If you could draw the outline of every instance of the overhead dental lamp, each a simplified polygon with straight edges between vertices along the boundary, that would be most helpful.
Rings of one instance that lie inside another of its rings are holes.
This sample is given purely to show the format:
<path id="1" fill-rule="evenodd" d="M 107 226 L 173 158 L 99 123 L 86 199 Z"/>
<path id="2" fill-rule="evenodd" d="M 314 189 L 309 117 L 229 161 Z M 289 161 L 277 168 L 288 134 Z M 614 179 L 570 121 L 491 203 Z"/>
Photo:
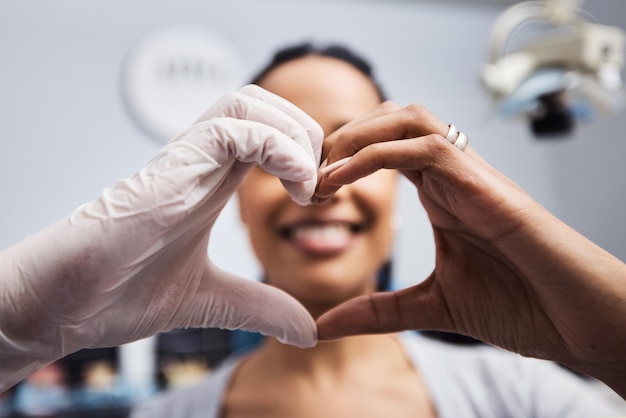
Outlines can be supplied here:
<path id="1" fill-rule="evenodd" d="M 509 7 L 500 15 L 493 28 L 489 45 L 489 59 L 482 72 L 482 82 L 491 95 L 498 112 L 508 117 L 520 116 L 528 122 L 535 137 L 550 137 L 567 135 L 573 131 L 578 120 L 591 120 L 597 113 L 614 114 L 623 108 L 624 88 L 622 81 L 625 39 L 624 32 L 619 28 L 599 24 L 587 13 L 581 9 L 582 0 L 545 0 L 521 2 Z M 526 39 L 518 39 L 517 46 L 512 46 L 523 33 L 522 27 L 529 28 L 533 23 L 532 36 L 526 33 Z"/>

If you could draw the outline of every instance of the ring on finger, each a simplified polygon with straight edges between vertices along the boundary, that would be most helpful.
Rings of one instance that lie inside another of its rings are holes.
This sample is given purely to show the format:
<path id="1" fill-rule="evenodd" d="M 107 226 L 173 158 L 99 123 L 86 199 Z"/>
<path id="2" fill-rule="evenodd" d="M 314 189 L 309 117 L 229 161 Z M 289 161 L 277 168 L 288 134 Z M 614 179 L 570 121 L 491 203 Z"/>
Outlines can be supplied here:
<path id="1" fill-rule="evenodd" d="M 452 124 L 450 124 L 449 129 L 446 135 L 446 140 L 463 152 L 467 146 L 469 141 L 467 136 L 461 131 L 457 131 L 456 127 Z"/>

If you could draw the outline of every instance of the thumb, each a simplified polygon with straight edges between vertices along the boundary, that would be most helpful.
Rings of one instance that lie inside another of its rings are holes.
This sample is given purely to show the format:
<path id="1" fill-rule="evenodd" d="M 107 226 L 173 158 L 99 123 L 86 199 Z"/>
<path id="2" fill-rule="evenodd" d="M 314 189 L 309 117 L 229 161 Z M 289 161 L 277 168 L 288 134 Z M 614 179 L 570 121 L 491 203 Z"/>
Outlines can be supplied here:
<path id="1" fill-rule="evenodd" d="M 287 293 L 277 288 L 231 274 L 211 266 L 211 288 L 208 297 L 195 301 L 196 304 L 203 304 L 203 307 L 194 306 L 190 311 L 203 313 L 203 317 L 195 319 L 197 323 L 188 326 L 201 327 L 216 327 L 233 330 L 240 329 L 245 331 L 256 332 L 277 338 L 281 342 L 303 348 L 307 348 L 315 346 L 317 342 L 317 335 L 315 321 L 303 305 Z"/>
<path id="2" fill-rule="evenodd" d="M 438 302 L 429 291 L 430 285 L 428 280 L 423 283 L 406 289 L 390 292 L 376 293 L 355 298 L 343 303 L 320 316 L 317 321 L 318 340 L 332 340 L 352 335 L 365 334 L 386 333 L 412 329 L 422 329 L 445 331 L 452 331 L 452 325 L 449 315 L 444 308 L 446 304 Z"/>

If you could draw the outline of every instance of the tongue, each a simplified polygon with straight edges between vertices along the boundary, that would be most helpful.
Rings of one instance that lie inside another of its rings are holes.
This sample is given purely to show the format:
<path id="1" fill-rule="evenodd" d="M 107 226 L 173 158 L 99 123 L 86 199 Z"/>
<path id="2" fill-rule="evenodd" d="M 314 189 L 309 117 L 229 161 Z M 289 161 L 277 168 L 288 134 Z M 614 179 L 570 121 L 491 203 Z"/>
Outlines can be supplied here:
<path id="1" fill-rule="evenodd" d="M 336 251 L 345 247 L 349 242 L 351 238 L 351 234 L 348 225 L 331 225 L 310 225 L 297 228 L 293 233 L 293 242 L 299 246 L 312 251 Z"/>

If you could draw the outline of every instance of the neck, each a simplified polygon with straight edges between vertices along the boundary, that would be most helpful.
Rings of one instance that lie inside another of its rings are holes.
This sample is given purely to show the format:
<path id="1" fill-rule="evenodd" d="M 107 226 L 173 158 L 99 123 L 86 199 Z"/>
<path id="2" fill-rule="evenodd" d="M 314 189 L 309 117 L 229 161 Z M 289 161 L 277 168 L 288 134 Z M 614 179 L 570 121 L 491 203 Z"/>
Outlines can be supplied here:
<path id="1" fill-rule="evenodd" d="M 371 367 L 374 363 L 381 363 L 387 361 L 391 358 L 404 358 L 399 341 L 391 335 L 384 334 L 382 335 L 366 335 L 349 337 L 334 341 L 322 342 L 313 348 L 303 349 L 283 344 L 272 338 L 268 338 L 264 344 L 258 352 L 259 363 L 271 369 L 273 373 L 289 373 L 313 375 L 325 373 L 341 374 L 356 369 L 360 369 L 365 362 Z M 393 352 L 401 356 L 385 355 L 386 352 Z"/>

